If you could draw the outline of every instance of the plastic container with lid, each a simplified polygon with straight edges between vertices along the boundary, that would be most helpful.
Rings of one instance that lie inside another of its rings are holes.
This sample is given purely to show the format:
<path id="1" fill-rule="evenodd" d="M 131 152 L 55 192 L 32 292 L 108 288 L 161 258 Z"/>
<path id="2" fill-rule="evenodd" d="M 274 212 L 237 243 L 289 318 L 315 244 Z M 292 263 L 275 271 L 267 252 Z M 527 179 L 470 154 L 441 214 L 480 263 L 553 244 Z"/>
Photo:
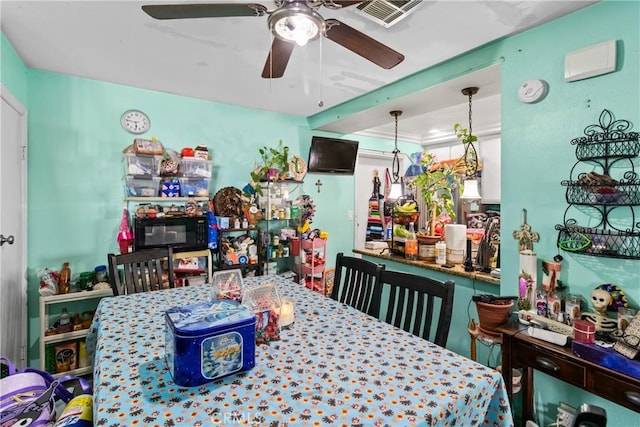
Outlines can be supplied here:
<path id="1" fill-rule="evenodd" d="M 95 267 L 94 271 L 95 275 L 95 279 L 96 283 L 105 282 L 109 282 L 107 270 L 107 267 L 104 265 L 100 265 Z"/>
<path id="2" fill-rule="evenodd" d="M 446 264 L 446 244 L 444 241 L 440 241 L 435 244 L 435 252 L 436 264 L 442 265 Z"/>
<path id="3" fill-rule="evenodd" d="M 95 274 L 93 271 L 88 271 L 90 272 L 85 272 L 81 273 L 78 280 L 78 284 L 79 290 L 86 290 L 87 288 L 92 286 Z"/>

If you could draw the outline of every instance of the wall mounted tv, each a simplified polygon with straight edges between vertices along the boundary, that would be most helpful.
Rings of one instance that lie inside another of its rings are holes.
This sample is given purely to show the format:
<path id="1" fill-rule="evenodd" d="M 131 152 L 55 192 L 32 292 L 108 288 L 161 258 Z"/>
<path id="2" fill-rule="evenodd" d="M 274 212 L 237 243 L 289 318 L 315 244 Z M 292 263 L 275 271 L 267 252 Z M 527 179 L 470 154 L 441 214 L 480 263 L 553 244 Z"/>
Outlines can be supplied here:
<path id="1" fill-rule="evenodd" d="M 354 173 L 358 150 L 358 141 L 330 138 L 317 136 L 313 136 L 309 153 L 307 168 L 309 173 L 327 173 L 336 174 L 353 175 Z"/>

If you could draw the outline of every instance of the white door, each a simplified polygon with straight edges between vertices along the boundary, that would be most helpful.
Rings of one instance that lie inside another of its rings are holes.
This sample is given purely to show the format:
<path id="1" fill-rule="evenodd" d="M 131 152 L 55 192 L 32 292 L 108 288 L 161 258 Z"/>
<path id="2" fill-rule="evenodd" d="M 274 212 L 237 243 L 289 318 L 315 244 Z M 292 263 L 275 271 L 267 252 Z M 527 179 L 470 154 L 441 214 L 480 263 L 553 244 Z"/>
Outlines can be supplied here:
<path id="1" fill-rule="evenodd" d="M 25 356 L 27 332 L 26 245 L 26 109 L 0 84 L 0 95 L 2 102 L 1 117 L 0 174 L 0 227 L 1 241 L 0 252 L 0 355 L 7 357 L 15 363 L 17 367 L 24 367 L 26 363 Z"/>
<path id="2" fill-rule="evenodd" d="M 368 216 L 368 205 L 373 189 L 373 170 L 377 168 L 382 185 L 382 190 L 384 190 L 386 169 L 388 168 L 391 174 L 393 157 L 392 153 L 359 150 L 354 174 L 355 176 L 355 207 L 354 205 L 355 235 L 354 248 L 364 248 L 366 237 L 366 231 Z M 400 156 L 400 175 L 404 175 L 403 160 L 403 156 Z"/>

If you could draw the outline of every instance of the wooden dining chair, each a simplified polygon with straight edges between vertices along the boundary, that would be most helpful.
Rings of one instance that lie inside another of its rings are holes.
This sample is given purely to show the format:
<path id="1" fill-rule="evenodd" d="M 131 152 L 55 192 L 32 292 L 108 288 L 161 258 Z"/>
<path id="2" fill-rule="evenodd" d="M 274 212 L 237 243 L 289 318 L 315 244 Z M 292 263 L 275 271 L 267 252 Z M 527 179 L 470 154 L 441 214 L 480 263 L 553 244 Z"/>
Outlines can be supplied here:
<path id="1" fill-rule="evenodd" d="M 159 248 L 147 249 L 124 254 L 108 254 L 109 276 L 114 295 L 119 295 L 137 293 L 163 289 L 165 284 L 170 288 L 174 288 L 173 257 L 173 251 L 171 247 Z M 163 263 L 167 263 L 167 280 L 163 282 Z"/>
<path id="2" fill-rule="evenodd" d="M 381 288 L 384 292 L 388 287 L 389 297 L 385 320 L 388 323 L 443 347 L 446 347 L 452 316 L 455 283 L 450 280 L 445 282 L 428 277 L 415 274 L 389 270 L 383 270 L 381 276 Z"/>
<path id="3" fill-rule="evenodd" d="M 379 316 L 381 294 L 380 283 L 381 272 L 384 270 L 385 266 L 359 258 L 346 256 L 341 253 L 337 254 L 333 289 L 332 287 L 331 298 L 342 303 L 349 305 L 363 312 L 375 317 Z"/>

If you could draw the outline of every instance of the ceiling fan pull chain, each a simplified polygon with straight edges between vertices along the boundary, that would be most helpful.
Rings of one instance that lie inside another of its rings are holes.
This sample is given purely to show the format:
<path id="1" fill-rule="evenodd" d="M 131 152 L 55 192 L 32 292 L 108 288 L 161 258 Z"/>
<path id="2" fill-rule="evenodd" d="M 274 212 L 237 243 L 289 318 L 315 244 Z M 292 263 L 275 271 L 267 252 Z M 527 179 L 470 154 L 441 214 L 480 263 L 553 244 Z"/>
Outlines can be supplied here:
<path id="1" fill-rule="evenodd" d="M 319 85 L 320 85 L 319 90 L 319 100 L 318 105 L 321 109 L 324 105 L 323 100 L 323 67 L 322 69 L 323 61 L 323 37 L 321 37 L 319 41 L 320 49 L 319 48 L 320 56 L 320 60 L 319 62 L 320 68 L 319 72 L 320 76 L 319 75 L 320 80 Z"/>

